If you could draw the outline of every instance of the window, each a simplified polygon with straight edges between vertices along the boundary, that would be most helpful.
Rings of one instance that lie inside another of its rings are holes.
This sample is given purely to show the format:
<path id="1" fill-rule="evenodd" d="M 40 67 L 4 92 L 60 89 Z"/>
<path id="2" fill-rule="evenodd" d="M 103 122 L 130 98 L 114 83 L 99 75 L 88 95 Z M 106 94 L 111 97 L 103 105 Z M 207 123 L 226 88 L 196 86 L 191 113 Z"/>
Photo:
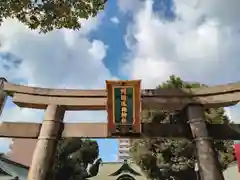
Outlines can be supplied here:
<path id="1" fill-rule="evenodd" d="M 130 151 L 123 150 L 119 150 L 119 153 L 122 154 L 128 154 L 129 152 Z"/>
<path id="2" fill-rule="evenodd" d="M 120 143 L 129 143 L 129 140 L 122 140 L 124 139 L 120 140 Z"/>
<path id="3" fill-rule="evenodd" d="M 128 150 L 129 146 L 130 145 L 121 145 L 118 147 L 123 148 L 125 149 L 126 147 Z"/>
<path id="4" fill-rule="evenodd" d="M 131 158 L 129 157 L 131 156 L 119 156 L 119 159 L 121 159 L 125 160 L 126 158 L 126 160 Z"/>

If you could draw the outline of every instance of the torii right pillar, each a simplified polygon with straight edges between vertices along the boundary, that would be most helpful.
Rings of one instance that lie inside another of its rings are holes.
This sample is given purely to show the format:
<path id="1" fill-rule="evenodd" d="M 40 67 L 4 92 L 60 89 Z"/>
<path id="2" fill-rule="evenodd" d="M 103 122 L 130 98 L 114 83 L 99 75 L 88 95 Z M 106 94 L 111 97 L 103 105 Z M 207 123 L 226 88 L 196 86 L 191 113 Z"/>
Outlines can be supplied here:
<path id="1" fill-rule="evenodd" d="M 212 139 L 208 136 L 208 132 L 206 124 L 203 105 L 199 104 L 190 104 L 185 108 L 187 108 L 188 122 L 190 126 L 195 143 L 196 149 L 196 153 L 199 168 L 199 172 L 201 179 L 202 180 L 224 180 L 223 174 L 220 168 L 219 162 L 214 148 L 213 145 Z"/>

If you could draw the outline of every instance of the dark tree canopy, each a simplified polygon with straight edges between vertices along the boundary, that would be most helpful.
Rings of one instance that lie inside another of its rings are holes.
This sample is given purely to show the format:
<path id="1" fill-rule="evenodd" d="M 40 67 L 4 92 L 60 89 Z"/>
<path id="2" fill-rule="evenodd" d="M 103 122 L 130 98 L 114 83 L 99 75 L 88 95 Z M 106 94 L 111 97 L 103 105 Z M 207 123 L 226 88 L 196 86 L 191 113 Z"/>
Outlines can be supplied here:
<path id="1" fill-rule="evenodd" d="M 159 179 L 159 176 L 162 176 L 164 171 L 159 170 L 167 170 L 173 174 L 176 172 L 194 172 L 194 166 L 196 161 L 195 156 L 195 148 L 193 143 L 186 139 L 165 139 L 161 138 L 149 139 L 145 138 L 143 139 L 133 140 L 131 149 L 131 153 L 133 158 L 138 165 L 145 171 L 147 175 L 151 178 Z M 217 154 L 222 170 L 226 168 L 228 164 L 235 160 L 234 153 L 233 145 L 233 141 L 219 141 L 214 141 L 214 146 L 216 150 Z M 195 88 L 207 86 L 199 83 L 190 83 L 182 81 L 179 77 L 171 76 L 169 80 L 161 84 L 158 88 Z M 143 121 L 149 121 L 162 119 L 158 123 L 170 123 L 169 115 L 171 113 L 164 110 L 156 110 L 154 111 L 143 111 L 142 117 Z M 219 108 L 217 109 L 209 109 L 205 111 L 206 119 L 209 123 L 228 123 L 229 121 L 228 117 L 224 113 L 224 108 Z M 174 123 L 182 123 L 180 119 Z M 162 118 L 153 118 L 158 116 Z"/>
<path id="2" fill-rule="evenodd" d="M 88 173 L 87 170 L 88 164 L 92 164 L 98 157 L 99 153 L 98 145 L 96 141 L 90 140 L 84 140 L 80 138 L 67 138 L 59 141 L 57 148 L 56 153 L 55 161 L 52 168 L 52 171 L 50 172 L 49 179 L 54 180 L 85 180 Z"/>
<path id="3" fill-rule="evenodd" d="M 9 0 L 5 1 L 0 1 L 0 22 L 2 22 L 4 18 L 17 18 L 21 22 L 28 26 L 29 28 L 34 29 L 40 29 L 40 31 L 45 33 L 51 31 L 55 29 L 59 29 L 64 28 L 76 30 L 82 27 L 79 21 L 79 18 L 87 19 L 90 17 L 96 16 L 97 12 L 104 9 L 104 6 L 107 0 Z"/>

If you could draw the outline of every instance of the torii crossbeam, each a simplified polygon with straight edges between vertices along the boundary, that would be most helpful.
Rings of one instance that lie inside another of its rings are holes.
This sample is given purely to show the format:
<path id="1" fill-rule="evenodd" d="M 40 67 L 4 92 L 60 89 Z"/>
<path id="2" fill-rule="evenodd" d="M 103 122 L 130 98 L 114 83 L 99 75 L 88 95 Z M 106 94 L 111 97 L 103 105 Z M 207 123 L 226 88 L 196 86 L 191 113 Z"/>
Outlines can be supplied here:
<path id="1" fill-rule="evenodd" d="M 33 138 L 38 140 L 32 161 L 31 167 L 29 171 L 28 180 L 45 180 L 49 168 L 53 159 L 57 141 L 60 137 L 80 137 L 103 138 L 123 137 L 134 138 L 143 136 L 152 137 L 178 138 L 183 137 L 195 140 L 200 172 L 202 180 L 223 180 L 222 172 L 218 169 L 216 159 L 211 144 L 211 138 L 215 139 L 230 140 L 240 140 L 239 125 L 218 124 L 214 125 L 207 124 L 204 120 L 204 108 L 213 108 L 224 107 L 237 104 L 240 100 L 240 83 L 193 89 L 174 89 L 140 90 L 140 82 L 123 81 L 107 82 L 108 86 L 107 90 L 86 90 L 64 89 L 52 89 L 32 87 L 17 85 L 9 83 L 2 77 L 0 80 L 0 114 L 2 111 L 7 95 L 12 96 L 14 103 L 20 107 L 41 109 L 45 109 L 45 116 L 42 123 L 3 122 L 0 126 L 0 137 L 21 138 Z M 162 108 L 170 111 L 186 109 L 188 124 L 171 124 L 141 123 L 140 116 L 138 118 L 139 109 L 160 109 Z M 108 123 L 63 123 L 64 113 L 69 110 L 107 110 L 115 116 L 109 116 Z"/>

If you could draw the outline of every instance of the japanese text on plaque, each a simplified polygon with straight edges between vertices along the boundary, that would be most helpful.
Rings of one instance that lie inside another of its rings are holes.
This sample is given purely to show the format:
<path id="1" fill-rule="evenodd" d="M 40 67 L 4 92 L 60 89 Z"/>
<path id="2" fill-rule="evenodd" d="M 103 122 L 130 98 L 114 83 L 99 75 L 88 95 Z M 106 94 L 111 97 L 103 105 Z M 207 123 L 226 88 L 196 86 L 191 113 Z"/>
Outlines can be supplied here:
<path id="1" fill-rule="evenodd" d="M 127 122 L 127 92 L 126 88 L 121 88 L 121 122 L 124 124 L 128 123 Z"/>

